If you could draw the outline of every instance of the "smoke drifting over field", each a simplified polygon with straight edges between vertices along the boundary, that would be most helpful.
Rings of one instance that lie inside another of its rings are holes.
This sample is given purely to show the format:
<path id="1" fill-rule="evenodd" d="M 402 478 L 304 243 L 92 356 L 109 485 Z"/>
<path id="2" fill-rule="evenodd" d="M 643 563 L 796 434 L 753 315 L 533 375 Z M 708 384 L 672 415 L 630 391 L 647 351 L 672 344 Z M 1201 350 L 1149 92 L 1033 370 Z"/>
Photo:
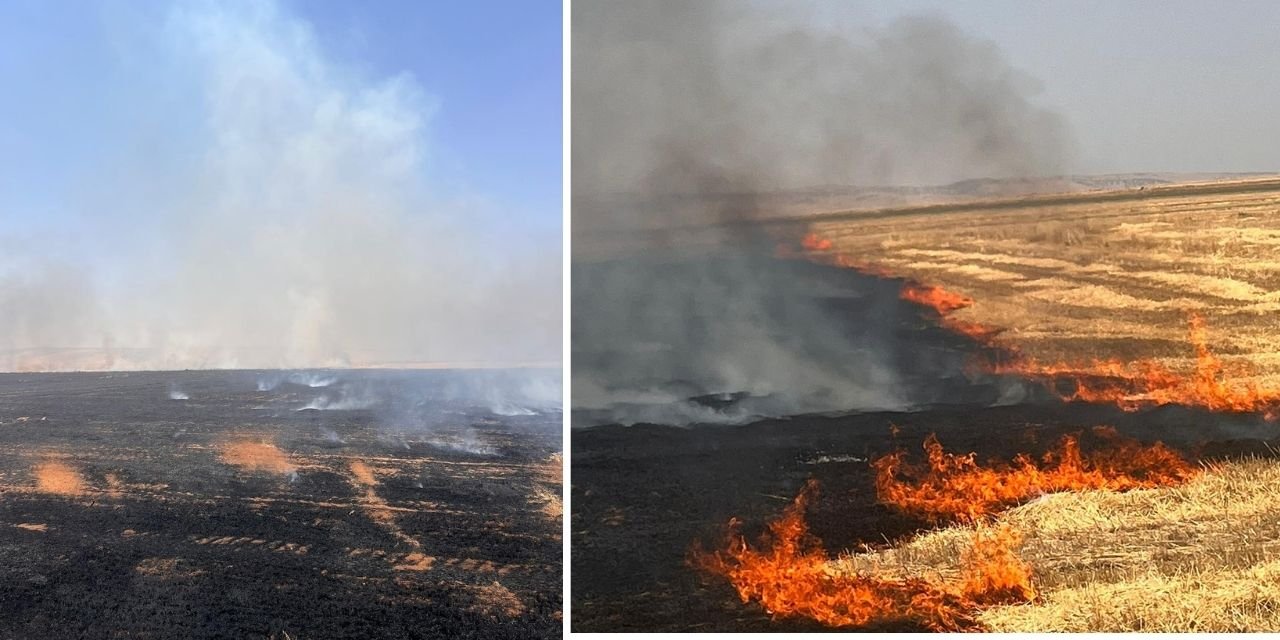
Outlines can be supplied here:
<path id="1" fill-rule="evenodd" d="M 573 111 L 575 196 L 638 191 L 654 195 L 736 193 L 824 185 L 931 185 L 971 178 L 1039 176 L 1062 172 L 1071 146 L 1063 119 L 1030 101 L 1037 83 L 1010 67 L 993 44 L 968 37 L 955 26 L 937 17 L 902 18 L 882 30 L 822 31 L 781 13 L 740 3 L 647 1 L 597 2 L 574 7 Z"/>
<path id="2" fill-rule="evenodd" d="M 1063 172 L 1072 146 L 1063 119 L 1032 102 L 1036 82 L 1015 71 L 992 44 L 971 38 L 940 18 L 904 18 L 883 29 L 821 30 L 783 13 L 796 4 L 696 3 L 651 0 L 579 3 L 573 7 L 573 221 L 575 234 L 641 227 L 728 222 L 761 213 L 757 197 L 772 190 L 829 185 L 940 184 L 969 178 L 1046 176 Z M 735 405 L 753 414 L 904 406 L 912 400 L 899 375 L 904 361 L 885 346 L 886 324 L 867 314 L 861 327 L 826 304 L 831 295 L 857 298 L 870 292 L 820 292 L 777 271 L 775 262 L 749 257 L 772 249 L 772 240 L 740 230 L 724 230 L 716 257 L 645 256 L 649 264 L 599 265 L 574 261 L 574 408 L 631 407 L 614 419 L 682 422 L 745 419 L 731 410 L 710 410 L 706 402 L 669 406 L 657 415 L 634 411 L 637 405 L 665 403 L 702 394 L 746 393 L 767 400 Z M 575 247 L 587 247 L 594 239 L 586 236 Z"/>
<path id="3" fill-rule="evenodd" d="M 102 264 L 49 249 L 60 239 L 37 234 L 0 239 L 13 250 L 0 260 L 0 369 L 196 368 L 207 367 L 311 367 L 379 364 L 556 362 L 560 352 L 560 276 L 558 239 L 502 232 L 480 194 L 463 202 L 432 187 L 429 124 L 437 105 L 410 75 L 376 79 L 326 57 L 308 28 L 271 3 L 182 3 L 155 21 L 164 27 L 151 33 L 132 23 L 117 43 L 123 68 L 154 83 L 157 95 L 123 97 L 132 113 L 183 110 L 191 119 L 170 131 L 143 123 L 111 171 L 119 180 L 85 208 L 86 227 L 105 232 L 81 242 Z"/>

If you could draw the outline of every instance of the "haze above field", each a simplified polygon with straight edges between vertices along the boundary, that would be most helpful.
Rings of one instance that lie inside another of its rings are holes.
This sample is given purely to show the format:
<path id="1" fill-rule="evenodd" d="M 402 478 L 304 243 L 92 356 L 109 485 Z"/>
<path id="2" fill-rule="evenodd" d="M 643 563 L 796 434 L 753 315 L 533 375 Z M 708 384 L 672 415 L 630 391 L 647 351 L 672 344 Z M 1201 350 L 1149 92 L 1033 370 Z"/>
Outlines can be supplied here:
<path id="1" fill-rule="evenodd" d="M 392 363 L 555 364 L 560 356 L 560 14 L 511 2 L 449 7 L 391 3 L 361 8 L 338 3 L 216 2 L 134 3 L 105 0 L 72 7 L 42 3 L 7 3 L 0 12 L 0 175 L 0 369 L 45 369 L 360 366 Z"/>
<path id="2" fill-rule="evenodd" d="M 824 187 L 934 187 L 971 179 L 1146 174 L 1274 173 L 1280 166 L 1271 111 L 1280 99 L 1280 85 L 1266 72 L 1280 62 L 1268 28 L 1280 10 L 1268 3 L 1238 3 L 1222 8 L 1183 3 L 962 3 L 919 0 L 896 2 L 706 3 L 697 7 L 641 3 L 616 9 L 583 8 L 575 39 L 575 140 L 581 139 L 574 195 L 627 192 L 694 193 Z M 614 73 L 628 79 L 625 87 L 607 84 Z M 1059 192 L 1064 186 L 1052 180 L 1042 189 Z M 1018 183 L 1014 195 L 1032 190 Z"/>
<path id="3" fill-rule="evenodd" d="M 837 24 L 851 31 L 884 25 L 903 15 L 922 14 L 943 18 L 974 38 L 989 40 L 1010 64 L 1040 89 L 1034 100 L 1066 119 L 1075 143 L 1070 172 L 1080 174 L 1132 172 L 1273 172 L 1280 169 L 1280 150 L 1272 142 L 1280 133 L 1280 126 L 1271 115 L 1280 101 L 1280 83 L 1271 72 L 1280 62 L 1271 26 L 1280 20 L 1280 5 L 1256 0 L 1217 4 L 1200 3 L 1188 0 L 1111 2 L 1092 0 L 1069 2 L 998 0 L 979 2 L 949 2 L 945 0 L 897 0 L 893 2 L 853 1 L 836 3 L 812 3 L 806 19 L 814 23 Z"/>

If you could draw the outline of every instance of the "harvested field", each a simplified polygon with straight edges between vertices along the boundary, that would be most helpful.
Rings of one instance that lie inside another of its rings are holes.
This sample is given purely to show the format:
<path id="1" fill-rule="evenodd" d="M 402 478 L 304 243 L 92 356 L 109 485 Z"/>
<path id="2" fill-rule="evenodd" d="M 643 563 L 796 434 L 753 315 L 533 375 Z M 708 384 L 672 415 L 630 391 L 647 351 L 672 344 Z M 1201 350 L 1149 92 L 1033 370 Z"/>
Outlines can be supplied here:
<path id="1" fill-rule="evenodd" d="M 976 304 L 955 314 L 957 319 L 1000 329 L 999 341 L 1042 361 L 1096 358 L 1163 358 L 1175 366 L 1190 357 L 1177 346 L 1185 343 L 1185 312 L 1196 311 L 1211 330 L 1212 347 L 1230 360 L 1243 360 L 1257 366 L 1259 383 L 1280 381 L 1280 348 L 1276 347 L 1274 313 L 1280 310 L 1280 262 L 1274 258 L 1280 237 L 1280 182 L 1264 180 L 1038 199 L 954 206 L 939 211 L 926 208 L 812 217 L 807 230 L 831 242 L 831 251 L 853 255 L 903 277 L 908 277 L 969 296 Z"/>
<path id="2" fill-rule="evenodd" d="M 988 408 L 959 407 L 893 414 L 873 413 L 834 417 L 805 416 L 763 421 L 745 426 L 701 426 L 690 429 L 654 426 L 598 427 L 574 431 L 573 511 L 571 515 L 574 631 L 815 631 L 829 628 L 801 616 L 775 617 L 756 602 L 743 603 L 727 581 L 696 570 L 687 563 L 691 547 L 717 548 L 732 517 L 742 521 L 747 539 L 755 540 L 812 477 L 823 489 L 806 513 L 810 532 L 822 542 L 835 568 L 843 555 L 866 549 L 893 559 L 895 548 L 912 549 L 912 540 L 926 539 L 940 526 L 885 505 L 878 498 L 871 461 L 900 449 L 919 457 L 919 444 L 934 432 L 949 449 L 979 452 L 979 459 L 1009 460 L 1021 452 L 1038 456 L 1052 449 L 1062 434 L 1081 434 L 1086 451 L 1100 448 L 1087 425 L 1114 424 L 1119 432 L 1150 442 L 1165 434 L 1189 433 L 1185 425 L 1200 425 L 1217 436 L 1217 443 L 1174 440 L 1175 449 L 1199 464 L 1272 453 L 1262 440 L 1222 438 L 1222 417 L 1181 409 L 1133 413 L 1105 406 L 1019 406 Z M 1084 505 L 1131 504 L 1131 510 L 1117 509 L 1117 517 L 1134 514 L 1128 525 L 1083 507 L 1085 531 L 1064 533 L 1078 545 L 1089 544 L 1096 557 L 1070 557 L 1070 548 L 1054 541 L 1061 554 L 1043 570 L 1027 555 L 1034 585 L 1052 598 L 1055 587 L 1049 575 L 1079 567 L 1081 578 L 1109 566 L 1123 572 L 1142 565 L 1142 552 L 1182 557 L 1200 547 L 1147 545 L 1142 538 L 1162 529 L 1165 541 L 1190 531 L 1217 532 L 1232 517 L 1216 513 L 1214 498 L 1194 498 L 1194 508 L 1165 496 L 1225 495 L 1214 486 L 1233 485 L 1240 502 L 1236 524 L 1249 520 L 1259 537 L 1240 537 L 1234 551 L 1221 547 L 1238 569 L 1276 559 L 1273 542 L 1247 549 L 1270 534 L 1257 527 L 1261 515 L 1245 506 L 1262 504 L 1278 485 L 1241 486 L 1238 475 L 1206 473 L 1183 487 L 1116 493 L 1095 492 L 1081 495 Z M 927 559 L 911 565 L 911 575 L 955 575 L 959 552 L 930 572 Z M 1042 505 L 1069 505 L 1078 495 L 1066 493 L 1029 500 L 1027 519 Z M 1252 462 L 1240 468 L 1261 480 L 1275 475 L 1275 463 Z M 907 621 L 858 627 L 865 630 L 923 630 Z M 958 547 L 967 540 L 961 527 L 944 537 Z M 1203 566 L 1225 566 L 1231 563 L 1206 557 Z M 1064 509 L 1056 523 L 1081 515 Z M 1034 530 L 1027 533 L 1026 545 L 1039 544 Z M 1119 557 L 1133 560 L 1131 565 L 1112 565 Z M 1107 541 L 1097 537 L 1098 530 L 1109 531 Z"/>
<path id="3" fill-rule="evenodd" d="M 689 229 L 656 237 L 668 252 L 583 256 L 575 267 L 575 309 L 582 283 L 612 269 L 636 272 L 647 263 L 711 263 L 735 252 L 771 309 L 812 309 L 838 329 L 809 337 L 757 312 L 758 334 L 788 343 L 819 370 L 837 363 L 890 363 L 895 374 L 878 397 L 901 398 L 898 410 L 787 401 L 788 388 L 772 395 L 699 388 L 693 376 L 672 375 L 662 387 L 661 372 L 688 372 L 689 350 L 662 348 L 669 319 L 651 333 L 595 342 L 578 340 L 575 320 L 572 554 L 574 630 L 697 631 L 941 630 L 1078 631 L 1255 631 L 1276 629 L 1275 564 L 1280 557 L 1269 505 L 1276 490 L 1280 361 L 1273 315 L 1280 307 L 1280 263 L 1267 257 L 1280 238 L 1280 181 L 1266 180 L 757 220 L 735 229 Z M 935 471 L 956 479 L 896 476 L 898 493 L 885 490 L 884 463 L 905 451 L 921 466 L 921 447 L 934 434 L 954 457 L 937 456 Z M 647 377 L 611 378 L 608 365 L 623 354 L 637 354 Z M 683 321 L 715 340 L 724 318 L 690 303 L 701 314 Z M 578 404 L 578 375 L 607 390 Z M 712 284 L 680 300 L 720 299 Z M 1064 435 L 1078 440 L 1080 452 L 1061 446 Z M 680 403 L 681 412 L 660 410 L 662 402 Z M 775 266 L 757 264 L 772 249 Z"/>
<path id="4" fill-rule="evenodd" d="M 1215 465 L 1184 486 L 1117 493 L 1101 491 L 1049 495 L 999 516 L 993 526 L 1008 526 L 1019 535 L 1017 555 L 1033 568 L 1033 581 L 1040 595 L 1034 603 L 995 607 L 980 613 L 979 620 L 992 630 L 1006 632 L 1248 632 L 1280 630 L 1280 524 L 1272 516 L 1280 507 L 1280 465 L 1274 460 L 1255 459 Z M 870 572 L 907 576 L 956 574 L 958 560 L 971 542 L 973 525 L 931 532 L 897 547 L 873 553 L 850 555 L 830 562 L 832 572 Z"/>
<path id="5" fill-rule="evenodd" d="M 465 383 L 472 372 L 347 371 L 285 376 L 279 372 L 213 371 L 205 372 L 0 374 L 0 571 L 0 637 L 275 638 L 544 638 L 561 636 L 561 524 L 547 505 L 561 485 L 547 470 L 559 462 L 561 413 L 497 408 L 432 392 Z M 187 400 L 170 399 L 175 386 Z"/>

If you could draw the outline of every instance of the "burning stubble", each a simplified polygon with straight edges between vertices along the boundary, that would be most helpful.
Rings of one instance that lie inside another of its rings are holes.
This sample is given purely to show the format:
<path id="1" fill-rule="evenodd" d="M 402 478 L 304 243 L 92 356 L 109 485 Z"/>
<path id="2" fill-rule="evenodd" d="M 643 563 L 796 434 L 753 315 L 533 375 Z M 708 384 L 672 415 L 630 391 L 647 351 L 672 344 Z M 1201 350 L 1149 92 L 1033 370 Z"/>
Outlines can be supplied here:
<path id="1" fill-rule="evenodd" d="M 1046 493 L 1089 490 L 1127 490 L 1181 485 L 1200 471 L 1177 453 L 1160 443 L 1146 445 L 1120 436 L 1110 427 L 1097 427 L 1093 432 L 1104 440 L 1104 447 L 1082 454 L 1078 437 L 1064 436 L 1058 447 L 1036 459 L 1028 455 L 1020 455 L 1010 464 L 979 465 L 973 452 L 965 455 L 948 453 L 933 435 L 924 444 L 927 460 L 925 465 L 910 464 L 900 451 L 872 461 L 879 501 L 896 509 L 932 522 L 974 522 L 1021 502 Z"/>
<path id="2" fill-rule="evenodd" d="M 726 548 L 708 553 L 696 547 L 690 554 L 690 563 L 707 573 L 724 576 L 733 584 L 743 602 L 756 600 L 774 617 L 804 616 L 833 627 L 863 626 L 874 623 L 908 623 L 937 631 L 980 630 L 975 614 L 981 609 L 994 604 L 1030 601 L 1035 595 L 1029 568 L 1011 551 L 1018 541 L 1016 533 L 1005 528 L 977 530 L 964 557 L 964 568 L 958 579 L 943 580 L 835 572 L 830 566 L 830 560 L 820 542 L 811 536 L 804 514 L 819 490 L 818 482 L 810 480 L 780 518 L 769 524 L 769 536 L 758 544 L 749 543 L 737 530 L 738 522 L 732 522 Z"/>
<path id="3" fill-rule="evenodd" d="M 999 338 L 1003 328 L 989 326 L 956 317 L 956 312 L 975 306 L 975 299 L 936 285 L 920 283 L 909 279 L 903 281 L 899 298 L 931 310 L 940 326 L 989 348 L 988 356 L 977 360 L 973 368 L 984 374 L 1016 376 L 1039 383 L 1062 400 L 1113 405 L 1130 412 L 1161 405 L 1180 405 L 1218 412 L 1262 414 L 1266 420 L 1274 420 L 1280 413 L 1280 387 L 1254 382 L 1259 371 L 1248 360 L 1227 363 L 1211 348 L 1209 330 L 1203 318 L 1195 312 L 1187 311 L 1187 341 L 1192 363 L 1190 369 L 1179 369 L 1152 358 L 1118 359 L 1066 362 L 1044 362 L 1024 355 L 1018 345 Z M 833 251 L 834 243 L 813 233 L 803 236 L 798 250 L 786 243 L 779 245 L 780 252 L 793 259 L 803 259 L 849 268 L 887 278 L 895 277 L 883 268 L 869 269 L 843 252 Z"/>
<path id="4" fill-rule="evenodd" d="M 927 467 L 905 466 L 900 452 L 873 461 L 879 500 L 892 508 L 934 522 L 976 523 L 962 557 L 960 574 L 946 579 L 910 577 L 881 569 L 842 570 L 809 531 L 806 515 L 820 487 L 811 478 L 783 514 L 768 525 L 769 535 L 753 545 L 739 532 L 742 522 L 731 520 L 727 542 L 721 549 L 709 552 L 696 545 L 690 553 L 689 563 L 706 573 L 728 579 L 743 602 L 757 601 L 774 617 L 804 616 L 831 627 L 858 627 L 875 624 L 912 624 L 936 631 L 983 630 L 978 613 L 995 605 L 1033 602 L 1037 595 L 1032 568 L 1018 556 L 1019 532 L 1006 525 L 985 525 L 996 512 L 1045 493 L 1093 489 L 1112 490 L 1180 486 L 1199 472 L 1179 455 L 1161 445 L 1143 446 L 1104 427 L 1094 430 L 1107 442 L 1105 447 L 1084 455 L 1075 438 L 1067 438 L 1040 463 L 1021 455 L 1011 465 L 977 465 L 974 455 L 947 454 L 933 436 L 926 441 Z"/>
<path id="5" fill-rule="evenodd" d="M 607 412 L 603 420 L 676 423 L 746 421 L 755 416 L 838 410 L 903 408 L 909 404 L 896 365 L 881 347 L 889 327 L 868 325 L 855 337 L 847 329 L 848 319 L 787 290 L 804 290 L 805 284 L 787 279 L 772 261 L 756 259 L 772 253 L 773 240 L 741 222 L 769 213 L 760 198 L 777 191 L 828 185 L 933 184 L 975 177 L 1049 175 L 1062 170 L 1071 148 L 1063 121 L 1032 102 L 1033 84 L 1010 68 L 991 44 L 975 40 L 940 18 L 908 18 L 882 29 L 848 33 L 818 29 L 782 14 L 781 5 L 647 1 L 583 3 L 573 8 L 573 200 L 575 244 L 573 306 L 574 407 Z M 602 266 L 590 257 L 613 238 L 643 230 L 652 232 L 644 258 Z M 689 398 L 742 393 L 754 400 L 739 411 L 715 411 Z M 704 234 L 709 248 L 676 250 L 689 225 L 719 225 Z M 667 411 L 654 415 L 631 410 L 638 404 L 666 404 Z"/>
<path id="6" fill-rule="evenodd" d="M 1179 371 L 1153 359 L 1123 361 L 1116 359 L 1081 362 L 1044 363 L 1028 358 L 1018 358 L 994 368 L 998 372 L 1015 374 L 1042 381 L 1064 399 L 1115 405 L 1129 411 L 1166 404 L 1200 407 L 1217 412 L 1258 412 L 1271 421 L 1280 415 L 1280 389 L 1274 385 L 1261 385 L 1251 381 L 1257 371 L 1246 361 L 1227 366 L 1209 347 L 1207 330 L 1201 316 L 1188 314 L 1188 340 L 1194 356 L 1192 370 Z M 1071 389 L 1063 392 L 1059 384 L 1065 380 Z"/>
<path id="7" fill-rule="evenodd" d="M 933 435 L 925 441 L 926 464 L 909 463 L 901 451 L 871 461 L 879 503 L 932 524 L 977 525 L 959 579 L 940 581 L 899 575 L 872 562 L 830 560 L 820 544 L 809 536 L 804 514 L 816 490 L 816 482 L 808 484 L 781 518 L 769 525 L 771 535 L 754 546 L 740 535 L 734 520 L 727 546 L 710 554 L 695 548 L 690 560 L 703 571 L 729 579 L 744 602 L 757 601 L 775 616 L 804 616 L 835 627 L 904 622 L 935 630 L 984 629 L 983 614 L 994 605 L 1032 602 L 1036 596 L 1032 569 L 1017 553 L 1018 533 L 1008 527 L 989 529 L 982 526 L 1002 511 L 1044 494 L 1093 490 L 1114 491 L 1179 487 L 1198 477 L 1203 470 L 1159 442 L 1148 445 L 1121 436 L 1111 427 L 1099 426 L 1091 431 L 1099 446 L 1085 453 L 1077 436 L 1064 436 L 1058 446 L 1038 458 L 1022 453 L 1010 463 L 978 464 L 975 454 L 949 454 Z M 1247 382 L 1248 367 L 1228 367 L 1211 351 L 1203 320 L 1191 313 L 1188 324 L 1194 364 L 1192 371 L 1175 371 L 1153 360 L 1046 365 L 1022 357 L 1015 346 L 995 351 L 1005 362 L 981 364 L 989 371 L 1018 374 L 1044 383 L 1064 400 L 1108 404 L 1130 411 L 1161 404 L 1179 404 L 1220 412 L 1260 412 L 1273 420 L 1277 401 L 1274 391 Z M 900 298 L 931 311 L 940 326 L 989 346 L 999 340 L 997 330 L 954 318 L 952 314 L 976 304 L 973 299 L 940 287 L 904 280 Z M 800 244 L 813 260 L 848 267 L 842 254 L 830 252 L 834 244 L 808 235 Z M 1071 392 L 1059 392 L 1063 378 L 1073 383 Z"/>

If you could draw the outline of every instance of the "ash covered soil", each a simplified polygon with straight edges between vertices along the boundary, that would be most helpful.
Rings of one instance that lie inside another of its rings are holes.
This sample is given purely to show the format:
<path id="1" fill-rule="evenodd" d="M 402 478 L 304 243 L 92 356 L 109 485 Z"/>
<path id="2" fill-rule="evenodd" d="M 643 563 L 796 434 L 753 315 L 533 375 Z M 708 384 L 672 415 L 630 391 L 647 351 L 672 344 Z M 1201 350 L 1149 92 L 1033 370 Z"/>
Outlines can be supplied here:
<path id="1" fill-rule="evenodd" d="M 834 417 L 812 416 L 770 420 L 744 426 L 703 425 L 692 429 L 651 425 L 593 427 L 572 433 L 571 628 L 576 632 L 604 631 L 731 632 L 833 631 L 814 622 L 793 618 L 775 620 L 757 603 L 743 604 L 724 578 L 704 576 L 684 563 L 692 544 L 699 540 L 707 549 L 720 548 L 729 518 L 741 518 L 748 540 L 757 540 L 765 523 L 777 517 L 811 476 L 822 483 L 821 495 L 807 515 L 814 534 L 831 554 L 865 545 L 885 547 L 933 527 L 877 503 L 873 472 L 867 461 L 900 449 L 914 453 L 919 461 L 923 439 L 934 432 L 949 450 L 978 452 L 978 459 L 1008 460 L 1019 453 L 1043 454 L 1065 434 L 1080 434 L 1082 449 L 1094 444 L 1091 425 L 1114 425 L 1121 433 L 1150 441 L 1162 439 L 1193 459 L 1202 461 L 1275 454 L 1263 438 L 1227 438 L 1209 443 L 1161 436 L 1157 432 L 1228 419 L 1187 409 L 1167 408 L 1143 415 L 1085 405 L 1023 406 L 984 408 L 973 407 L 903 413 L 880 413 Z M 1266 430 L 1259 417 L 1237 416 L 1237 426 Z"/>
<path id="2" fill-rule="evenodd" d="M 829 552 L 891 545 L 933 527 L 877 503 L 871 460 L 902 449 L 922 459 L 921 444 L 933 433 L 950 452 L 976 452 L 978 460 L 1009 460 L 1019 453 L 1038 455 L 1054 447 L 1063 435 L 1078 434 L 1083 450 L 1100 445 L 1091 427 L 1110 424 L 1120 434 L 1146 442 L 1162 441 L 1197 461 L 1273 454 L 1277 426 L 1258 415 L 1215 413 L 1171 405 L 1129 413 L 1113 406 L 1067 403 L 1035 384 L 1005 376 L 961 376 L 956 365 L 990 348 L 941 329 L 936 312 L 898 299 L 898 285 L 850 270 L 790 263 L 766 271 L 775 275 L 788 271 L 807 282 L 840 280 L 842 287 L 787 286 L 785 305 L 795 307 L 797 296 L 808 296 L 843 320 L 850 333 L 866 332 L 874 322 L 874 338 L 898 364 L 904 395 L 916 403 L 906 410 L 810 414 L 758 418 L 745 424 L 691 424 L 671 427 L 629 417 L 673 414 L 657 408 L 623 404 L 578 408 L 577 377 L 594 374 L 609 380 L 606 355 L 627 350 L 626 343 L 584 342 L 598 350 L 583 350 L 578 340 L 579 322 L 575 319 L 571 500 L 571 629 L 582 631 L 831 631 L 813 621 L 791 618 L 774 620 L 757 602 L 743 604 L 725 579 L 703 575 L 685 563 L 692 545 L 720 548 L 730 518 L 742 519 L 747 540 L 757 540 L 764 524 L 778 516 L 810 477 L 821 481 L 821 495 L 807 513 L 812 532 Z M 754 398 L 722 394 L 679 401 L 737 418 L 733 404 L 746 404 Z M 574 282 L 590 281 L 594 273 L 624 267 L 618 262 L 578 267 Z M 824 362 L 856 357 L 865 340 L 854 337 L 849 353 L 822 352 Z M 715 393 L 724 389 L 696 389 L 695 393 Z M 682 350 L 669 357 L 687 358 Z"/>
<path id="3" fill-rule="evenodd" d="M 560 411 L 484 401 L 473 392 L 486 387 L 488 373 L 429 371 L 266 372 L 262 371 L 0 374 L 0 638 L 122 637 L 141 638 L 547 638 L 561 635 Z"/>

